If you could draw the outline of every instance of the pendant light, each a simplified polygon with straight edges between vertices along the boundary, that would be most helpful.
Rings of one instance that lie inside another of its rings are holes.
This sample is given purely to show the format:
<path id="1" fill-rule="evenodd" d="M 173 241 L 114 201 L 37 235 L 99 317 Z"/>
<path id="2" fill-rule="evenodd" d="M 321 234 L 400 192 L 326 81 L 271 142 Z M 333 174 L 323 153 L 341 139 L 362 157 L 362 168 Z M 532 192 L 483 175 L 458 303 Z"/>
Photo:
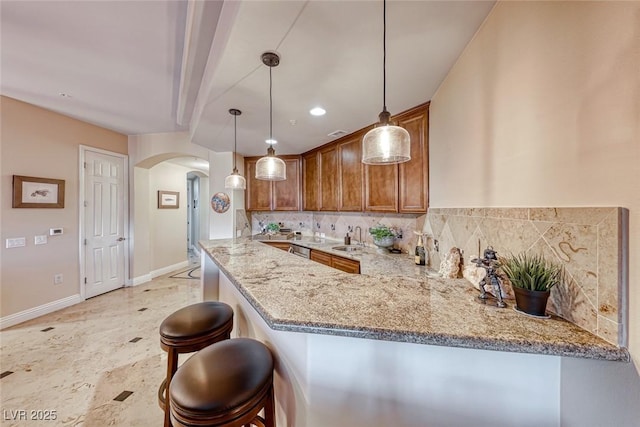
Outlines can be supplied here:
<path id="1" fill-rule="evenodd" d="M 405 162 L 411 160 L 410 151 L 410 135 L 404 128 L 397 126 L 389 125 L 390 114 L 387 110 L 386 105 L 386 0 L 383 0 L 383 110 L 379 115 L 379 122 L 378 126 L 366 133 L 363 138 L 362 155 L 362 163 L 374 165 L 379 164 L 392 164 Z"/>
<path id="2" fill-rule="evenodd" d="M 230 109 L 229 113 L 234 116 L 234 139 L 233 162 L 233 169 L 232 173 L 225 178 L 225 188 L 235 190 L 246 190 L 246 181 L 244 177 L 238 173 L 236 165 L 237 134 L 237 116 L 242 114 L 240 110 L 236 109 Z"/>
<path id="3" fill-rule="evenodd" d="M 286 166 L 283 160 L 275 156 L 275 151 L 272 146 L 276 142 L 273 138 L 272 129 L 273 116 L 272 107 L 272 68 L 279 65 L 280 59 L 278 55 L 274 52 L 264 52 L 261 57 L 263 63 L 269 67 L 269 98 L 270 120 L 270 127 L 269 140 L 265 141 L 270 144 L 266 156 L 259 159 L 256 164 L 256 179 L 274 181 L 279 181 L 286 180 Z"/>

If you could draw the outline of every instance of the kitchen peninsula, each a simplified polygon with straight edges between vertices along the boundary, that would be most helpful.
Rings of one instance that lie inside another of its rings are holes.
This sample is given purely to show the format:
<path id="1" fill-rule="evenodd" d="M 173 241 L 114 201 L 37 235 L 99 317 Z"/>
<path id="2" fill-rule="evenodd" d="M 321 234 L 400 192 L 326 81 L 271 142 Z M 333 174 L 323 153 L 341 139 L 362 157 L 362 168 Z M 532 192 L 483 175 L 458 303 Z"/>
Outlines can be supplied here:
<path id="1" fill-rule="evenodd" d="M 429 277 L 423 267 L 415 266 L 407 255 L 382 255 L 368 248 L 345 255 L 360 262 L 362 275 L 345 273 L 282 251 L 249 238 L 202 241 L 203 293 L 204 299 L 219 299 L 232 305 L 236 314 L 234 335 L 254 337 L 268 343 L 278 360 L 276 391 L 280 425 L 301 426 L 339 426 L 479 425 L 560 425 L 558 394 L 560 385 L 559 366 L 561 357 L 575 357 L 628 362 L 628 353 L 561 319 L 533 319 L 515 312 L 512 308 L 500 309 L 477 302 L 477 291 L 464 280 Z M 338 242 L 318 242 L 308 239 L 295 242 L 331 253 Z M 523 395 L 536 391 L 536 400 L 522 399 Z"/>

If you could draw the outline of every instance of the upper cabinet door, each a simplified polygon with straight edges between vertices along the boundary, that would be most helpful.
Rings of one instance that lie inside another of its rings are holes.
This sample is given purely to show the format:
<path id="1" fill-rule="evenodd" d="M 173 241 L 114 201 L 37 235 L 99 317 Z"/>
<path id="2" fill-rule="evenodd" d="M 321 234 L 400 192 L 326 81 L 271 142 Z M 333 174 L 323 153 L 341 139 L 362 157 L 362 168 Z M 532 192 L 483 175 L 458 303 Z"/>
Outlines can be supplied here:
<path id="1" fill-rule="evenodd" d="M 246 180 L 245 203 L 246 210 L 251 211 L 267 211 L 271 210 L 271 182 L 269 181 L 259 180 L 255 178 L 256 170 L 255 166 L 258 159 L 245 159 L 245 176 Z"/>
<path id="2" fill-rule="evenodd" d="M 308 211 L 315 211 L 319 210 L 319 179 L 318 154 L 315 150 L 314 152 L 308 153 L 302 156 L 302 165 L 303 179 L 302 183 L 303 187 L 303 210 Z"/>
<path id="3" fill-rule="evenodd" d="M 334 144 L 330 146 L 319 151 L 319 168 L 320 172 L 319 183 L 320 203 L 319 210 L 324 211 L 338 211 L 338 161 L 337 148 Z"/>
<path id="4" fill-rule="evenodd" d="M 409 132 L 411 140 L 411 160 L 407 162 L 399 164 L 399 212 L 404 213 L 422 213 L 426 212 L 428 205 L 428 110 L 429 105 L 427 105 L 397 117 L 397 125 L 403 127 Z"/>
<path id="5" fill-rule="evenodd" d="M 361 161 L 362 143 L 362 133 L 358 133 L 346 141 L 338 143 L 339 177 L 339 190 L 338 211 L 354 211 L 359 212 L 363 211 L 363 165 Z"/>
<path id="6" fill-rule="evenodd" d="M 382 212 L 398 212 L 398 167 L 395 163 L 391 165 L 364 165 L 365 175 L 365 211 Z"/>
<path id="7" fill-rule="evenodd" d="M 282 181 L 274 181 L 273 186 L 272 209 L 278 211 L 300 211 L 300 160 L 299 156 L 281 156 L 286 165 L 286 180 Z"/>

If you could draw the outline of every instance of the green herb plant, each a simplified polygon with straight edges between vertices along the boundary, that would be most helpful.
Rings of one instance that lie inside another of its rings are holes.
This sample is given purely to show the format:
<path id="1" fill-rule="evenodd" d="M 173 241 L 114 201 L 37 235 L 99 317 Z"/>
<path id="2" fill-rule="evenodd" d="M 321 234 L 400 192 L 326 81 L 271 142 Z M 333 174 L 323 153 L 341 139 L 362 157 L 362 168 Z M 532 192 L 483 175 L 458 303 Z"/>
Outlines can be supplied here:
<path id="1" fill-rule="evenodd" d="M 279 232 L 280 228 L 278 224 L 271 222 L 273 223 L 269 223 L 266 227 L 266 231 L 269 232 L 275 233 Z"/>
<path id="2" fill-rule="evenodd" d="M 387 237 L 392 237 L 396 238 L 397 234 L 395 230 L 383 224 L 378 225 L 370 228 L 369 231 L 370 235 L 374 237 L 374 239 L 378 240 Z"/>
<path id="3" fill-rule="evenodd" d="M 516 256 L 512 255 L 501 260 L 501 269 L 509 279 L 514 287 L 526 289 L 534 291 L 547 291 L 564 280 L 565 273 L 563 267 L 557 264 L 547 260 L 541 255 L 529 255 L 524 252 Z"/>

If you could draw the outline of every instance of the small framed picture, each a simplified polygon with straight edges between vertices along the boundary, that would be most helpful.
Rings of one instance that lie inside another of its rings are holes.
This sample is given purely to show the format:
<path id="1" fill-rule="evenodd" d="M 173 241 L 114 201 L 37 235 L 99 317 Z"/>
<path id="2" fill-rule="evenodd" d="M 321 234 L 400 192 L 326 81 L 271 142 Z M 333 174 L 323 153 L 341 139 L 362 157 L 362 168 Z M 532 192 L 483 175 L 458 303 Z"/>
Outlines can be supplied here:
<path id="1" fill-rule="evenodd" d="M 179 192 L 158 190 L 158 209 L 179 209 Z"/>
<path id="2" fill-rule="evenodd" d="M 13 175 L 13 193 L 12 208 L 64 208 L 65 184 L 64 180 Z"/>

